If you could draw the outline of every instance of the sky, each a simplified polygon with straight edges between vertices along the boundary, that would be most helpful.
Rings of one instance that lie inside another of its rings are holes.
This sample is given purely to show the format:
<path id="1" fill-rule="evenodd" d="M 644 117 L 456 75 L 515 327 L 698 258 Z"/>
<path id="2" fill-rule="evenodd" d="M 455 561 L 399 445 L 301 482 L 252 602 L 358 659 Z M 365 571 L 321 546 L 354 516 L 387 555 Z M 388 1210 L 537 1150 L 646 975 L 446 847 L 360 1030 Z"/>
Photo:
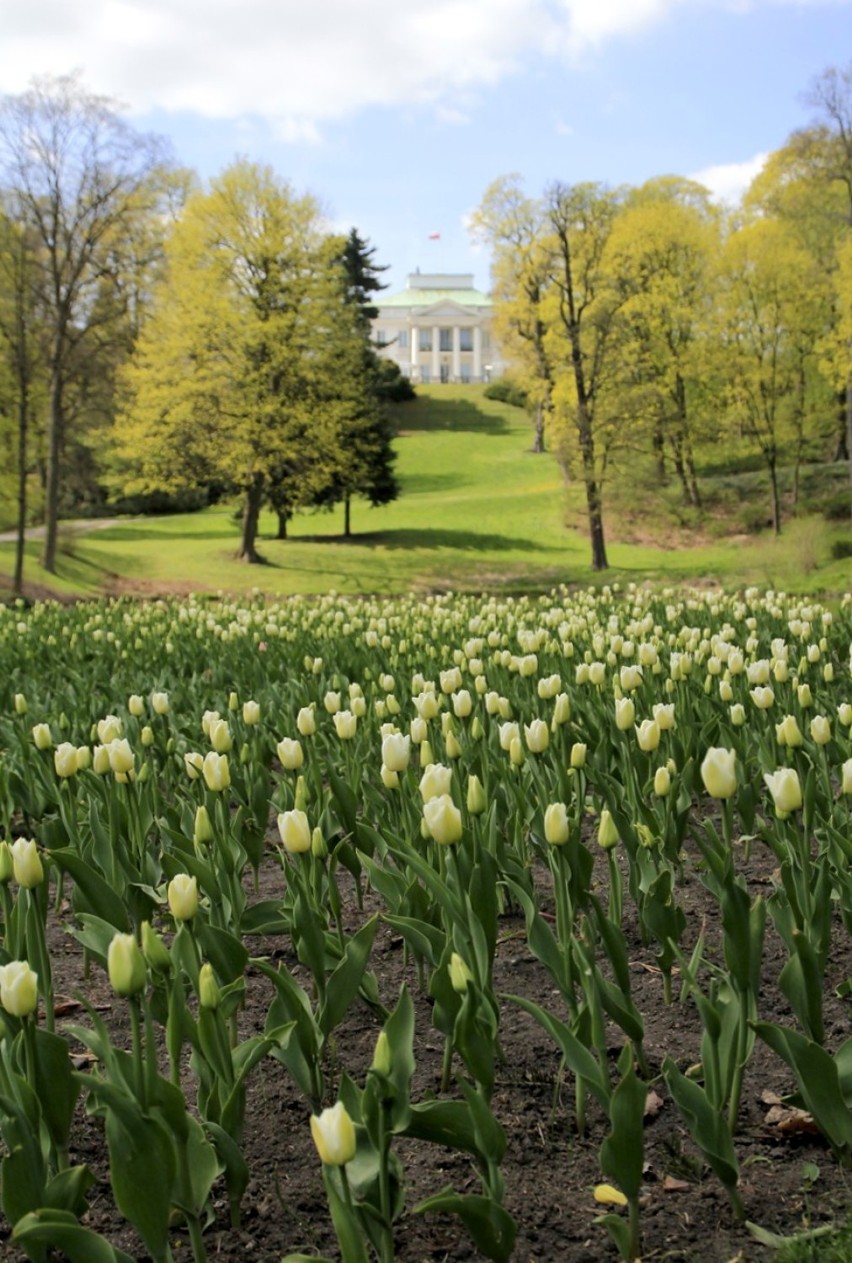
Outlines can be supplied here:
<path id="1" fill-rule="evenodd" d="M 489 252 L 470 236 L 469 218 L 494 178 L 517 172 L 531 197 L 555 183 L 638 184 L 660 174 L 697 178 L 722 199 L 734 202 L 764 161 L 794 130 L 815 121 L 807 90 L 823 69 L 852 65 L 852 0 L 84 0 L 0 0 L 0 96 L 25 91 L 35 77 L 79 72 L 85 89 L 120 101 L 133 127 L 169 138 L 174 159 L 209 181 L 239 156 L 269 165 L 299 193 L 312 193 L 335 231 L 354 227 L 373 245 L 391 292 L 402 288 L 410 272 L 469 272 L 478 289 L 489 289 Z"/>

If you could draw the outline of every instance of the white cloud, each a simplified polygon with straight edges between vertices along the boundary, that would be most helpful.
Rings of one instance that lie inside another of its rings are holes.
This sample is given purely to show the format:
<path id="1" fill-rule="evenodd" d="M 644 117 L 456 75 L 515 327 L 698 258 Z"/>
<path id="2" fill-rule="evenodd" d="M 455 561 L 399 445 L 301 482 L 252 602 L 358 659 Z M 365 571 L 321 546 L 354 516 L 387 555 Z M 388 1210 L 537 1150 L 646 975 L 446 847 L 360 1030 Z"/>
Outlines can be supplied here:
<path id="1" fill-rule="evenodd" d="M 675 0 L 414 0 L 389 8 L 385 0 L 234 0 L 91 0 L 85 5 L 63 0 L 28 0 L 27 5 L 5 5 L 3 38 L 0 44 L 0 84 L 5 92 L 21 92 L 35 75 L 62 75 L 80 67 L 86 87 L 126 102 L 136 114 L 153 109 L 192 112 L 210 118 L 232 119 L 249 114 L 267 119 L 285 139 L 316 141 L 318 125 L 364 107 L 408 104 L 440 107 L 444 121 L 459 121 L 473 91 L 498 83 L 519 69 L 529 56 L 574 53 L 613 34 L 630 31 L 662 17 Z"/>
<path id="2" fill-rule="evenodd" d="M 458 120 L 475 102 L 475 92 L 504 81 L 536 57 L 566 57 L 575 61 L 610 39 L 661 23 L 674 8 L 690 0 L 408 0 L 390 7 L 385 0 L 176 0 L 32 0 L 15 5 L 5 0 L 0 48 L 0 87 L 5 92 L 21 92 L 35 75 L 64 74 L 79 66 L 87 88 L 125 101 L 136 114 L 152 110 L 185 111 L 216 119 L 237 119 L 248 115 L 267 121 L 286 140 L 316 142 L 323 124 L 371 106 L 424 106 L 441 110 L 444 121 Z M 708 4 L 729 5 L 733 0 L 703 0 Z M 748 3 L 785 3 L 781 0 L 744 0 Z"/>
<path id="3" fill-rule="evenodd" d="M 689 178 L 701 184 L 709 190 L 717 200 L 729 205 L 736 205 L 753 180 L 763 168 L 769 155 L 767 152 L 760 152 L 753 157 L 738 163 L 721 164 L 708 167 L 691 174 Z"/>

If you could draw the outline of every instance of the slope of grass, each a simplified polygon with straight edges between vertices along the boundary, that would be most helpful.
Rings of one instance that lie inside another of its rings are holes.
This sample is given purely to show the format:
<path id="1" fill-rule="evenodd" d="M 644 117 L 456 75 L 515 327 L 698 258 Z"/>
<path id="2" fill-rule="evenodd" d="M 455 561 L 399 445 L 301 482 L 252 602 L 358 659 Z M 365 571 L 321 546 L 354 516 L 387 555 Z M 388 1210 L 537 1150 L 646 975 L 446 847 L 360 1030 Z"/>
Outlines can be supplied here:
<path id="1" fill-rule="evenodd" d="M 290 525 L 290 539 L 274 540 L 276 522 L 270 513 L 261 518 L 261 546 L 267 565 L 252 568 L 234 560 L 240 530 L 232 507 L 220 506 L 194 514 L 119 520 L 103 529 L 65 535 L 57 581 L 38 570 L 36 541 L 28 545 L 27 581 L 47 585 L 59 592 L 90 592 L 123 585 L 154 591 L 181 588 L 242 591 L 255 587 L 274 593 L 363 592 L 391 593 L 409 589 L 541 589 L 560 582 L 593 582 L 586 533 L 565 527 L 566 520 L 582 522 L 582 488 L 567 485 L 553 456 L 532 454 L 530 425 L 521 410 L 484 398 L 481 386 L 421 388 L 418 400 L 398 408 L 397 470 L 402 487 L 398 502 L 379 508 L 353 503 L 351 539 L 344 540 L 342 512 L 299 514 Z M 821 524 L 789 531 L 778 544 L 765 535 L 745 542 L 718 541 L 676 550 L 657 543 L 608 543 L 611 570 L 598 581 L 715 578 L 727 583 L 748 582 L 805 591 L 840 590 L 848 586 L 849 560 L 829 562 L 832 539 L 843 534 L 843 527 Z M 13 545 L 0 543 L 0 572 L 11 573 Z"/>

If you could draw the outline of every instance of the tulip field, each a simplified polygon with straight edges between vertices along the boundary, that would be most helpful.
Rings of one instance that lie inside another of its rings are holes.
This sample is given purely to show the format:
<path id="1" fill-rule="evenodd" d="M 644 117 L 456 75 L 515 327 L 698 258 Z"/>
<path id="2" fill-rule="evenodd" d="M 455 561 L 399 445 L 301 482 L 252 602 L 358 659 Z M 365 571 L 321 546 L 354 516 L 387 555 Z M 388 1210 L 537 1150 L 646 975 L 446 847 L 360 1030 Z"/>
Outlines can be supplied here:
<path id="1" fill-rule="evenodd" d="M 852 1210 L 852 595 L 830 608 L 772 591 L 654 590 L 630 586 L 531 597 L 199 598 L 0 607 L 0 1259 L 97 1263 L 264 1260 L 435 1261 L 772 1260 L 789 1238 L 826 1243 Z"/>

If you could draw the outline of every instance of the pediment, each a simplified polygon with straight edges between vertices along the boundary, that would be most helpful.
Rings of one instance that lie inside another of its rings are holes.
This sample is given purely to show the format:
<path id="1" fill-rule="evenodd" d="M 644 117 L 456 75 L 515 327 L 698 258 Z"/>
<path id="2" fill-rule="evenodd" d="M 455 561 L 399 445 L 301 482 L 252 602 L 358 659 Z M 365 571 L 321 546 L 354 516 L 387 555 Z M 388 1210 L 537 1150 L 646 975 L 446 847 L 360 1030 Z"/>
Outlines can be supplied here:
<path id="1" fill-rule="evenodd" d="M 444 300 L 431 306 L 418 306 L 415 310 L 418 317 L 428 317 L 436 320 L 457 318 L 461 316 L 476 318 L 484 314 L 481 309 L 476 309 Z"/>

